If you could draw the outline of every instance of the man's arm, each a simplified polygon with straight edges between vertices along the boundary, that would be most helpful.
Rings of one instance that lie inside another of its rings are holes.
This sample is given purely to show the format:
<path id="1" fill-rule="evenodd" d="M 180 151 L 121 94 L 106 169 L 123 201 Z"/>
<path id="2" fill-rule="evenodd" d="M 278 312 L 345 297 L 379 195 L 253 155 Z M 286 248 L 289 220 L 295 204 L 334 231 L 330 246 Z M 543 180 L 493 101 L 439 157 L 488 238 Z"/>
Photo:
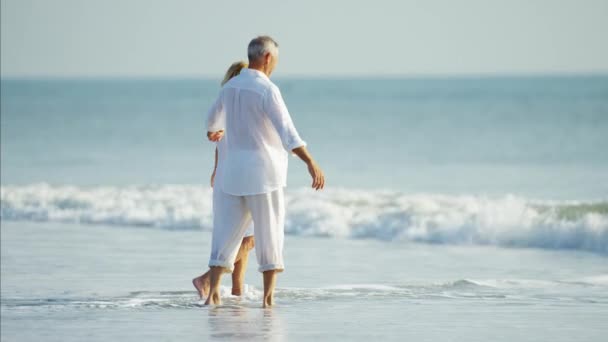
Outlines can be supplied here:
<path id="1" fill-rule="evenodd" d="M 303 146 L 306 146 L 306 142 L 301 139 L 296 129 L 278 88 L 272 87 L 265 95 L 264 108 L 270 120 L 277 132 L 282 142 L 283 146 L 287 151 L 291 151 L 296 148 Z"/>
<path id="2" fill-rule="evenodd" d="M 271 88 L 265 100 L 265 109 L 273 125 L 277 131 L 281 139 L 283 145 L 286 150 L 292 152 L 297 155 L 300 159 L 306 163 L 309 173 L 313 180 L 312 187 L 317 190 L 323 189 L 325 181 L 323 172 L 319 166 L 314 160 L 306 148 L 306 143 L 300 137 L 294 125 L 290 115 L 279 91 L 278 88 Z"/>

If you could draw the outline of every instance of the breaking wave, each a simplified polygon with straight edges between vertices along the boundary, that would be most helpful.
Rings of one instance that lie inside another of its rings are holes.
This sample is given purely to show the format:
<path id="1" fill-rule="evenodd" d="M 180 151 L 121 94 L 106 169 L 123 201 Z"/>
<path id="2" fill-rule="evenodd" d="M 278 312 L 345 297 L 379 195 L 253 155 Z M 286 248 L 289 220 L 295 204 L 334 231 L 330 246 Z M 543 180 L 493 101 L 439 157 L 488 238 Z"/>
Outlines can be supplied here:
<path id="1" fill-rule="evenodd" d="M 286 233 L 290 235 L 379 239 L 393 241 L 409 241 L 439 244 L 468 244 L 583 250 L 608 254 L 608 201 L 583 202 L 571 201 L 538 201 L 511 195 L 496 197 L 467 195 L 409 194 L 399 192 L 332 189 L 317 193 L 307 189 L 289 189 L 286 194 L 287 208 Z M 152 227 L 177 230 L 189 229 L 212 230 L 211 189 L 202 186 L 184 185 L 134 186 L 120 187 L 97 187 L 55 186 L 42 183 L 22 186 L 2 186 L 0 219 L 15 221 L 42 221 Z"/>

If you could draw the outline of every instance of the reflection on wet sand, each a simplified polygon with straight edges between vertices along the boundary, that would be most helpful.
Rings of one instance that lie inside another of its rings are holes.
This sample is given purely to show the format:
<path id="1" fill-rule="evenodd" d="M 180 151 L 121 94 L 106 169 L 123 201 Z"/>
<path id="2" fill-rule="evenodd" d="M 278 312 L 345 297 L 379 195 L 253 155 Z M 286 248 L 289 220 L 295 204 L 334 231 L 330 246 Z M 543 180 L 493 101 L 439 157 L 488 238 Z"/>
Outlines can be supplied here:
<path id="1" fill-rule="evenodd" d="M 249 340 L 254 339 L 263 339 L 267 341 L 286 341 L 286 334 L 280 312 L 280 308 L 276 307 L 272 309 L 264 309 L 260 307 L 250 307 L 235 305 L 223 305 L 208 308 L 208 315 L 210 339 L 226 339 L 230 340 L 237 339 Z"/>

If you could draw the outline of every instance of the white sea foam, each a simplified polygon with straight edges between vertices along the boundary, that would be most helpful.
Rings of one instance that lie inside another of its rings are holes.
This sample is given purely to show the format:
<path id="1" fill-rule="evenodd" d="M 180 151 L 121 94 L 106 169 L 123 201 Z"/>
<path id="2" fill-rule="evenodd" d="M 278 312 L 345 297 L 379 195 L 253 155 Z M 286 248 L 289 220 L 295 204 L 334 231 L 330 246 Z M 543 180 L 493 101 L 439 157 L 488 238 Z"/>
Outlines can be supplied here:
<path id="1" fill-rule="evenodd" d="M 462 279 L 453 281 L 438 283 L 406 284 L 346 284 L 315 288 L 296 288 L 292 287 L 276 289 L 276 298 L 278 305 L 288 305 L 300 302 L 342 300 L 347 299 L 376 300 L 385 298 L 407 300 L 451 300 L 455 299 L 471 301 L 480 300 L 487 301 L 492 300 L 503 303 L 528 305 L 537 301 L 545 302 L 549 301 L 585 303 L 597 303 L 608 304 L 608 297 L 606 297 L 606 284 L 598 285 L 596 289 L 590 289 L 588 283 L 579 282 L 521 279 L 505 279 L 473 280 Z M 180 308 L 187 309 L 204 306 L 204 300 L 200 300 L 193 289 L 186 291 L 164 291 L 158 292 L 142 291 L 132 292 L 122 296 L 112 297 L 97 296 L 76 298 L 65 297 L 53 298 L 8 298 L 2 302 L 3 309 L 12 310 L 37 310 L 85 308 L 94 309 L 111 309 Z M 231 288 L 224 286 L 219 287 L 224 307 L 238 308 L 259 307 L 262 297 L 261 289 L 245 284 L 243 296 L 231 296 Z"/>
<path id="2" fill-rule="evenodd" d="M 590 203 L 537 201 L 510 195 L 498 197 L 472 196 L 454 196 L 435 194 L 408 194 L 396 192 L 337 189 L 314 192 L 307 189 L 288 190 L 286 197 L 288 210 L 286 234 L 310 236 L 364 238 L 411 241 L 441 244 L 474 244 L 557 249 L 574 249 L 608 253 L 608 201 L 599 201 Z M 34 184 L 25 186 L 1 186 L 1 220 L 49 221 L 155 227 L 170 229 L 196 229 L 211 230 L 212 224 L 211 190 L 205 187 L 185 185 L 173 185 L 83 188 L 72 186 L 53 186 L 46 184 Z"/>

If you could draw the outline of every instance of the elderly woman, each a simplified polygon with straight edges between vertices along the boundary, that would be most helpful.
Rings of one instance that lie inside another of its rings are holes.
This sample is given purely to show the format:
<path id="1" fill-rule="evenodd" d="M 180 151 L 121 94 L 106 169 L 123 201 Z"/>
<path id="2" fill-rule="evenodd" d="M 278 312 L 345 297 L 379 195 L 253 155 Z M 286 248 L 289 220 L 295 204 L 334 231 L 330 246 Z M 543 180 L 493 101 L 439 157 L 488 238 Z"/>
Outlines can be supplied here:
<path id="1" fill-rule="evenodd" d="M 249 226 L 242 240 L 234 265 L 234 269 L 232 273 L 232 295 L 241 296 L 243 289 L 245 272 L 247 267 L 249 251 L 254 248 L 253 226 L 251 220 L 249 220 Z M 210 183 L 213 188 L 216 178 L 221 177 L 221 172 L 226 151 L 226 139 L 221 139 L 217 144 L 215 151 L 215 162 Z M 201 299 L 209 294 L 209 270 L 205 274 L 191 280 Z M 247 63 L 240 61 L 232 64 L 227 71 L 221 85 L 223 86 L 231 79 L 239 74 L 242 69 L 247 67 Z M 215 201 L 216 197 L 214 192 L 213 200 Z M 218 168 L 220 171 L 218 174 Z"/>

